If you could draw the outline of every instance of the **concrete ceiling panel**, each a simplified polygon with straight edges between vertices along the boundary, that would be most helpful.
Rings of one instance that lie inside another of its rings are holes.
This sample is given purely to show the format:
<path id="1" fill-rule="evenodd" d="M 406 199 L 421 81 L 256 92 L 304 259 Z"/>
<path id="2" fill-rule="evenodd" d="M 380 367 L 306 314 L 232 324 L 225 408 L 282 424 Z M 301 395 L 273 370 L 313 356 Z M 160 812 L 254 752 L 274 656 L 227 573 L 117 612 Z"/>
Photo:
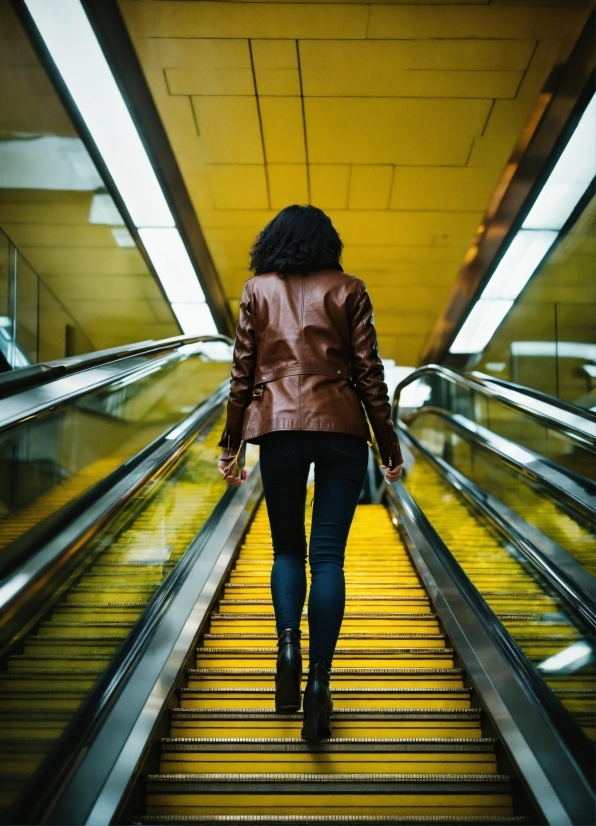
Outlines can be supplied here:
<path id="1" fill-rule="evenodd" d="M 577 16 L 569 13 L 567 9 L 554 7 L 548 2 L 541 2 L 539 14 L 535 7 L 526 4 L 516 7 L 511 5 L 474 7 L 452 3 L 443 7 L 382 4 L 371 6 L 367 37 L 373 39 L 450 39 L 455 40 L 476 38 L 480 32 L 483 39 L 494 38 L 502 40 L 539 40 L 551 37 L 559 38 L 572 37 L 577 33 Z"/>
<path id="2" fill-rule="evenodd" d="M 285 163 L 306 163 L 306 154 L 304 138 L 304 124 L 300 97 L 260 97 L 259 102 L 263 132 L 266 160 L 268 164 Z"/>
<path id="3" fill-rule="evenodd" d="M 257 93 L 261 96 L 299 96 L 301 92 L 300 87 L 300 77 L 298 69 L 298 62 L 297 45 L 295 40 L 262 40 L 256 39 L 251 41 L 251 50 L 257 89 Z"/>
<path id="4" fill-rule="evenodd" d="M 487 169 L 472 169 L 468 167 L 456 167 L 396 166 L 393 178 L 391 196 L 389 205 L 391 209 L 402 210 L 425 210 L 464 211 L 477 210 L 481 213 L 486 206 L 501 174 L 501 169 L 492 167 Z"/>
<path id="5" fill-rule="evenodd" d="M 254 81 L 252 69 L 248 68 L 179 69 L 164 69 L 165 75 L 170 95 L 181 95 L 248 96 L 254 95 Z"/>
<path id="6" fill-rule="evenodd" d="M 299 38 L 334 39 L 340 32 L 343 37 L 366 38 L 369 16 L 369 6 L 365 4 L 329 4 L 277 3 L 211 2 L 189 3 L 184 0 L 156 0 L 140 3 L 136 0 L 125 0 L 120 4 L 127 19 L 141 37 L 200 38 L 250 38 L 295 39 Z"/>
<path id="7" fill-rule="evenodd" d="M 213 164 L 223 163 L 232 164 L 260 164 L 264 162 L 256 97 L 193 96 L 192 100 L 200 135 L 203 141 L 204 157 L 205 162 Z"/>
<path id="8" fill-rule="evenodd" d="M 238 209 L 244 206 L 252 209 L 267 208 L 268 202 L 267 182 L 264 165 L 235 164 L 222 164 L 208 166 L 208 175 L 215 205 L 217 209 Z"/>
<path id="9" fill-rule="evenodd" d="M 339 163 L 366 164 L 373 160 L 381 164 L 420 165 L 465 165 L 472 143 L 473 137 L 482 133 L 492 104 L 489 100 L 376 98 L 305 98 L 305 105 L 309 161 L 316 163 Z"/>
<path id="10" fill-rule="evenodd" d="M 212 39 L 204 37 L 177 37 L 173 38 L 160 36 L 150 41 L 155 44 L 156 61 L 161 68 L 191 69 L 203 71 L 211 71 L 215 69 L 246 69 L 251 70 L 251 60 L 248 42 L 245 38 L 234 39 L 230 38 L 222 39 Z"/>
<path id="11" fill-rule="evenodd" d="M 308 185 L 306 164 L 268 164 L 267 169 L 271 207 L 275 209 L 280 209 L 293 203 L 304 204 L 308 203 Z"/>
<path id="12" fill-rule="evenodd" d="M 394 167 L 387 165 L 374 165 L 370 164 L 361 166 L 355 165 L 351 167 L 348 204 L 349 209 L 382 210 L 388 209 L 393 177 Z"/>
<path id="13" fill-rule="evenodd" d="M 310 171 L 310 183 L 312 203 L 322 209 L 346 209 L 347 206 L 351 167 L 347 165 L 334 164 L 324 165 L 310 163 L 309 167 Z"/>
<path id="14" fill-rule="evenodd" d="M 180 0 L 120 0 L 120 4 L 175 151 L 233 313 L 248 274 L 249 250 L 257 234 L 282 205 L 308 201 L 328 211 L 345 244 L 344 269 L 366 281 L 376 308 L 381 354 L 404 364 L 416 364 L 434 320 L 440 314 L 470 244 L 553 69 L 565 59 L 588 14 L 588 0 L 499 0 L 376 2 L 210 2 L 191 3 Z"/>

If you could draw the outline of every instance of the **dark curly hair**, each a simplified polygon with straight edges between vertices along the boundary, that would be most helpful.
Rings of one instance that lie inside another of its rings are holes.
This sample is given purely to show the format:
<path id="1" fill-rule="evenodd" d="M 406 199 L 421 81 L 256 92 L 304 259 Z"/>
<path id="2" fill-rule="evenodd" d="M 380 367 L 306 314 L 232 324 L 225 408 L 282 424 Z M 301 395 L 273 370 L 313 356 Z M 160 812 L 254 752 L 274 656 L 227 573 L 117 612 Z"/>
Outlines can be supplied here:
<path id="1" fill-rule="evenodd" d="M 305 273 L 327 269 L 343 270 L 340 263 L 343 244 L 329 217 L 319 208 L 312 206 L 291 205 L 281 210 L 264 228 L 257 237 L 250 252 L 250 270 L 258 275 L 269 272 L 276 272 L 282 276 L 292 273 Z"/>

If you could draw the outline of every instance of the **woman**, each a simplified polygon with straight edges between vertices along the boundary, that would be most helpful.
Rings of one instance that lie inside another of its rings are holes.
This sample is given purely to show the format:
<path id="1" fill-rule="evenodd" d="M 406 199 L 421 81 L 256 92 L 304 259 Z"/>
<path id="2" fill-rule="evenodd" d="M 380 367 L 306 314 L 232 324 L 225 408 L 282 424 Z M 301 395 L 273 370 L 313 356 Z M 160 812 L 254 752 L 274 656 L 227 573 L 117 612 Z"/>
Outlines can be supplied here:
<path id="1" fill-rule="evenodd" d="M 348 534 L 367 469 L 369 431 L 363 406 L 374 431 L 388 482 L 401 478 L 402 457 L 390 417 L 390 407 L 372 319 L 372 306 L 363 282 L 343 272 L 340 261 L 343 245 L 329 218 L 316 207 L 293 205 L 282 210 L 259 234 L 251 251 L 251 269 L 256 275 L 244 285 L 236 338 L 226 425 L 220 444 L 224 449 L 218 468 L 230 486 L 241 485 L 246 477 L 239 460 L 243 441 L 260 444 L 260 467 L 272 534 L 274 554 L 271 585 L 278 637 L 275 710 L 283 712 L 299 710 L 302 667 L 300 648 L 300 625 L 307 587 L 305 567 L 307 552 L 304 522 L 307 480 L 311 463 L 315 465 L 315 486 L 309 556 L 312 577 L 308 603 L 309 645 L 309 672 L 304 697 L 303 739 L 314 740 L 330 736 L 329 718 L 333 707 L 329 687 L 329 674 L 345 608 L 344 554 Z"/>

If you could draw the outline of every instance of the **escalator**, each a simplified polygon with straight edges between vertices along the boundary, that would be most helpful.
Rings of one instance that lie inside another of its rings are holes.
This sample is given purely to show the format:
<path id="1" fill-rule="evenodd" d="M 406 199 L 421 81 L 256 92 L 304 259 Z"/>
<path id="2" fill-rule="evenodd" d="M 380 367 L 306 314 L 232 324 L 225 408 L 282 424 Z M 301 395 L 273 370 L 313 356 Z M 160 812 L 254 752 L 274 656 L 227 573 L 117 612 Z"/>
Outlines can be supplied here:
<path id="1" fill-rule="evenodd" d="M 333 740 L 314 745 L 300 740 L 300 715 L 274 713 L 275 630 L 268 581 L 273 556 L 265 505 L 261 504 L 197 653 L 195 667 L 189 670 L 187 686 L 180 691 L 180 707 L 173 710 L 170 736 L 162 740 L 159 772 L 146 778 L 146 815 L 132 819 L 138 823 L 160 823 L 190 815 L 206 819 L 221 817 L 320 818 L 397 819 L 406 815 L 423 821 L 435 816 L 486 818 L 503 823 L 527 822 L 513 815 L 512 778 L 498 773 L 494 739 L 481 736 L 481 713 L 472 707 L 472 698 L 461 668 L 454 667 L 454 651 L 448 647 L 435 612 L 384 506 L 362 505 L 357 509 L 346 552 L 347 606 L 333 669 Z"/>
<path id="2" fill-rule="evenodd" d="M 595 737 L 596 690 L 594 665 L 596 544 L 594 530 L 594 482 L 575 471 L 493 432 L 469 418 L 477 405 L 467 403 L 467 417 L 452 409 L 461 409 L 462 387 L 476 384 L 452 370 L 425 368 L 409 377 L 398 389 L 396 395 L 430 375 L 433 394 L 451 409 L 431 403 L 407 411 L 399 422 L 400 434 L 410 453 L 405 485 L 448 547 L 516 641 L 590 739 Z M 548 422 L 545 399 L 540 398 L 540 418 L 561 440 L 567 439 L 566 455 L 571 456 L 580 445 L 584 470 L 588 465 L 583 459 L 594 442 L 594 416 L 579 410 L 573 412 L 580 439 L 565 426 L 565 412 Z M 515 411 L 519 419 L 536 414 L 530 397 L 523 408 Z M 444 386 L 446 377 L 452 387 L 459 384 L 456 405 Z M 553 411 L 558 406 L 558 399 L 548 402 Z M 442 379 L 443 387 L 437 387 L 436 378 Z"/>
<path id="3" fill-rule="evenodd" d="M 277 715 L 272 710 L 276 636 L 268 584 L 272 547 L 255 452 L 249 452 L 250 479 L 240 489 L 225 489 L 214 470 L 225 389 L 218 384 L 229 365 L 216 366 L 186 344 L 154 353 L 150 360 L 110 375 L 99 388 L 87 376 L 89 390 L 57 405 L 59 377 L 43 389 L 55 402 L 35 418 L 61 415 L 64 432 L 72 429 L 71 403 L 90 421 L 105 421 L 114 437 L 70 469 L 57 449 L 51 454 L 54 484 L 37 485 L 37 498 L 48 496 L 105 454 L 126 456 L 125 461 L 49 509 L 5 546 L 5 568 L 0 570 L 0 622 L 4 666 L 0 696 L 3 818 L 8 823 L 340 822 L 377 823 L 588 823 L 595 809 L 584 717 L 572 718 L 527 657 L 549 657 L 556 647 L 540 649 L 544 627 L 526 657 L 514 642 L 517 626 L 508 620 L 513 589 L 518 613 L 563 616 L 574 642 L 588 638 L 580 621 L 549 585 L 542 592 L 526 556 L 520 570 L 507 569 L 511 542 L 497 543 L 499 575 L 455 553 L 466 546 L 462 534 L 452 541 L 430 510 L 444 479 L 412 442 L 408 485 L 368 486 L 369 502 L 358 506 L 346 555 L 347 606 L 333 671 L 333 738 L 315 745 L 299 740 L 300 714 Z M 32 422 L 23 415 L 1 434 L 14 445 Z M 36 501 L 32 493 L 5 510 L 12 519 Z M 29 431 L 20 455 L 31 463 L 34 443 Z M 202 375 L 194 387 L 188 377 Z"/>

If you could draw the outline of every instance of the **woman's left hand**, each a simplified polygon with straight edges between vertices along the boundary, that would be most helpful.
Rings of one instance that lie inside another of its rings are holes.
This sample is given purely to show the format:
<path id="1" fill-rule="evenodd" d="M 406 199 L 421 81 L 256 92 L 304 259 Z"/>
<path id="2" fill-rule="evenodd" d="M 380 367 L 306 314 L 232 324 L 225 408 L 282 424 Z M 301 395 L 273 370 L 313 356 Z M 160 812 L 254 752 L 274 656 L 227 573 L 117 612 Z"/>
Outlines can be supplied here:
<path id="1" fill-rule="evenodd" d="M 230 463 L 223 460 L 219 460 L 218 465 L 218 469 L 224 480 L 230 487 L 237 487 L 244 483 L 248 474 L 246 469 L 243 470 L 240 476 L 232 473 L 225 473 L 226 469 Z"/>
<path id="2" fill-rule="evenodd" d="M 399 464 L 392 469 L 388 469 L 387 466 L 382 465 L 382 469 L 386 471 L 385 474 L 385 479 L 389 482 L 395 482 L 399 480 L 402 476 L 402 472 L 403 464 Z"/>

